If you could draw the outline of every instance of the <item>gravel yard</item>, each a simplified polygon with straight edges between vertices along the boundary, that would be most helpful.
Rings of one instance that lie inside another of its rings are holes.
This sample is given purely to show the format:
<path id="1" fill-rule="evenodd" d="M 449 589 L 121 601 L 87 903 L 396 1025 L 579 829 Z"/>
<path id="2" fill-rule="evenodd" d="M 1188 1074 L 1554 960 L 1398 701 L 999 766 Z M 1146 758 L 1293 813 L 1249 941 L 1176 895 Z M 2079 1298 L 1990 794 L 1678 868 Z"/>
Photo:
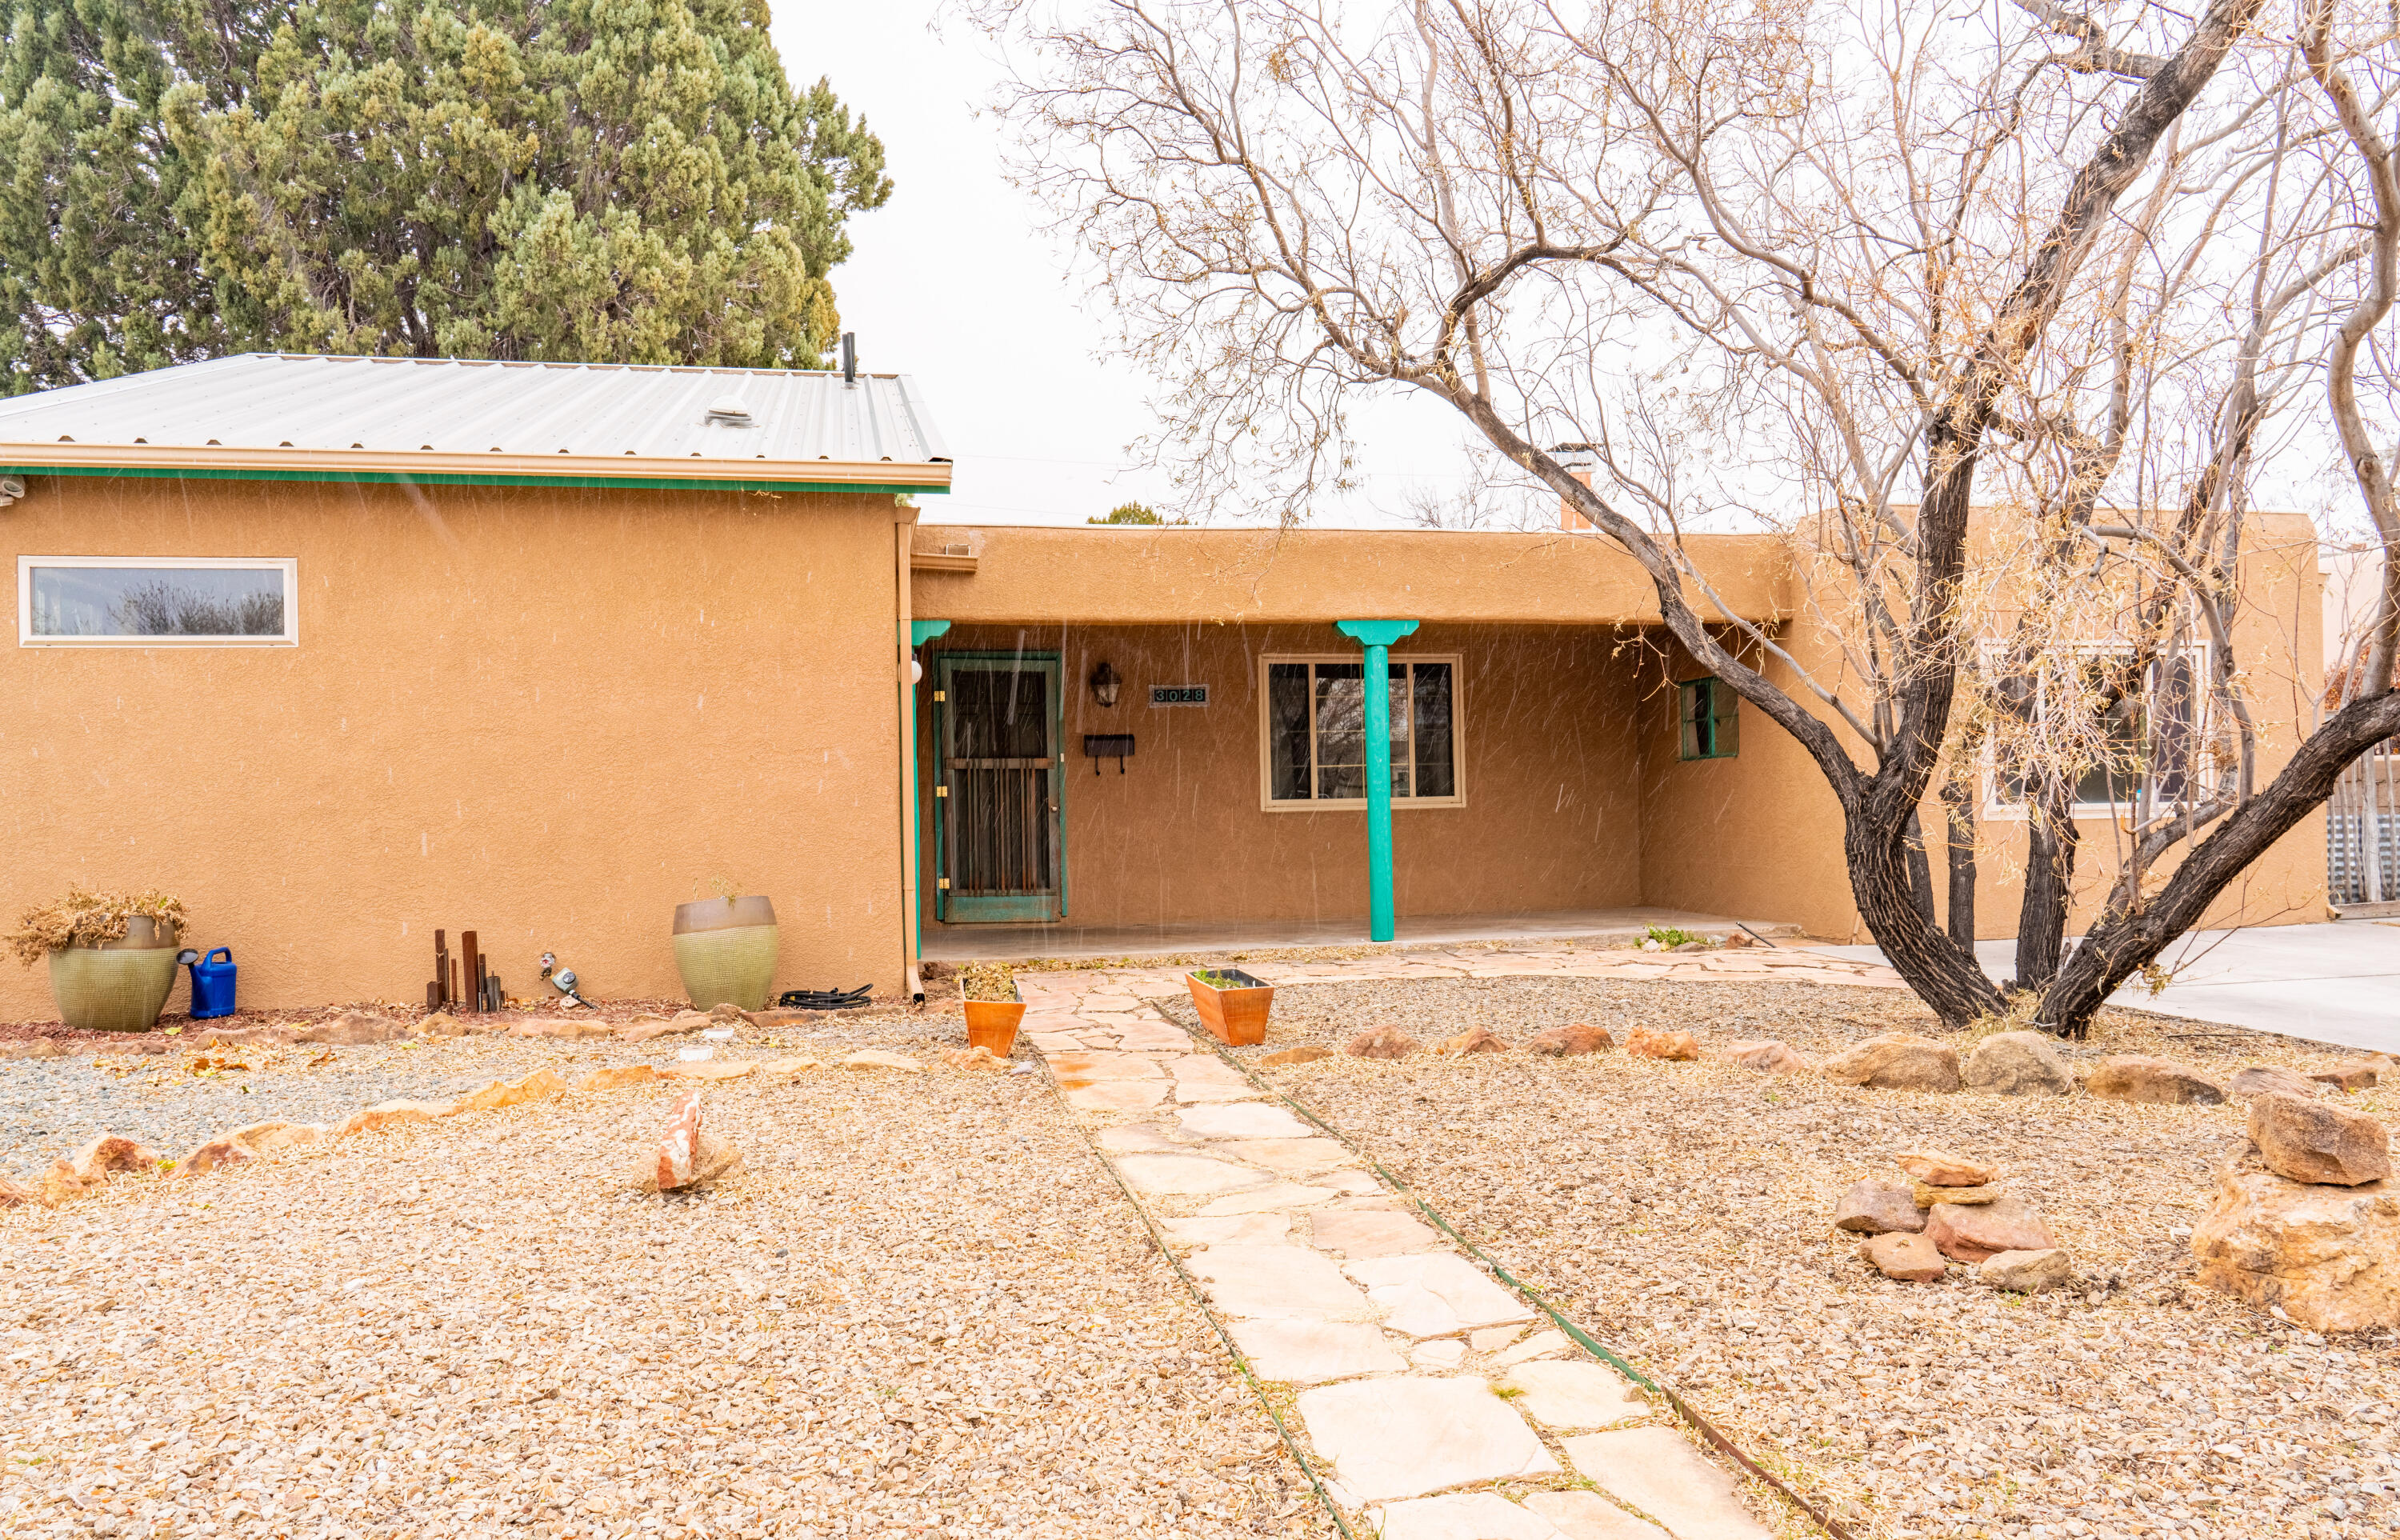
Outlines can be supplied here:
<path id="1" fill-rule="evenodd" d="M 2212 1160 L 2242 1133 L 2243 1109 L 1857 1090 L 1808 1076 L 1767 1077 L 1725 1064 L 1635 1060 L 1620 1051 L 1565 1060 L 1514 1054 L 1375 1061 L 1343 1056 L 1265 1071 L 1276 1084 L 1350 1134 L 1493 1255 L 1690 1399 L 1769 1467 L 1875 1535 L 2382 1535 L 2394 1528 L 2393 1415 L 2400 1379 L 2389 1333 L 2325 1339 L 2189 1284 L 2188 1233 L 2213 1196 Z M 1426 1043 L 1480 1024 L 1512 1042 L 1567 1021 L 1694 1031 L 1706 1048 L 1738 1038 L 1782 1037 L 1814 1062 L 1857 1040 L 1892 1029 L 1943 1035 L 1928 1013 L 1905 995 L 1822 986 L 1504 978 L 1307 984 L 1278 988 L 1268 1042 L 1246 1058 L 1394 1023 Z M 1997 1163 L 2005 1187 L 2037 1204 L 2099 1287 L 2089 1294 L 2015 1297 L 1965 1280 L 1918 1286 L 1883 1280 L 1830 1221 L 1850 1182 L 1894 1173 L 1893 1155 L 1927 1144 Z M 2272 1037 L 2119 1011 L 2068 1057 L 2134 1052 L 2183 1058 L 2219 1079 L 2250 1062 L 2321 1069 L 2347 1056 Z M 2389 1088 L 2339 1098 L 2389 1121 L 2400 1101 Z M 1164 1000 L 1168 1015 L 1196 1025 L 1187 1002 Z"/>
<path id="2" fill-rule="evenodd" d="M 49 1161 L 107 1132 L 133 1138 L 173 1159 L 215 1134 L 262 1121 L 334 1124 L 360 1107 L 392 1099 L 447 1099 L 498 1079 L 513 1079 L 546 1066 L 572 1074 L 620 1064 L 672 1062 L 693 1040 L 669 1037 L 632 1045 L 593 1039 L 566 1042 L 492 1036 L 400 1041 L 373 1046 L 270 1045 L 199 1048 L 152 1032 L 130 1041 L 116 1034 L 74 1034 L 61 1041 L 100 1047 L 56 1058 L 0 1058 L 0 1177 L 30 1178 Z M 766 1032 L 743 1028 L 739 1042 L 718 1045 L 724 1054 L 845 1053 L 863 1046 L 893 1046 L 908 1052 L 955 1045 L 961 1030 L 955 1016 L 886 1007 L 817 1017 L 805 1025 Z M 306 1021 L 269 1014 L 245 1015 L 242 1028 Z M 523 1012 L 471 1018 L 484 1026 L 528 1018 Z M 394 1019 L 410 1020 L 424 1013 L 384 1008 Z M 608 1019 L 631 1019 L 632 1010 L 612 1005 Z M 186 1028 L 191 1038 L 218 1022 Z"/>
<path id="3" fill-rule="evenodd" d="M 747 1168 L 701 1196 L 639 1197 L 629 1185 L 636 1152 L 656 1143 L 671 1091 L 660 1085 L 591 1094 L 349 1138 L 188 1182 L 127 1177 L 65 1207 L 0 1212 L 0 1534 L 86 1535 L 709 1535 L 1237 1536 L 1316 1533 L 1316 1511 L 1269 1422 L 1042 1078 L 935 1068 L 920 1073 L 828 1070 L 773 1086 L 744 1080 L 708 1088 L 709 1126 L 744 1150 Z M 262 1070 L 239 1104 L 249 1122 L 566 1060 L 658 1058 L 658 1049 L 470 1040 L 439 1047 L 338 1049 L 333 1066 Z M 756 1036 L 803 1051 L 869 1046 L 918 1051 L 958 1041 L 956 1018 L 934 1015 Z M 52 1072 L 107 1083 L 81 1060 L 0 1062 L 14 1110 Z"/>

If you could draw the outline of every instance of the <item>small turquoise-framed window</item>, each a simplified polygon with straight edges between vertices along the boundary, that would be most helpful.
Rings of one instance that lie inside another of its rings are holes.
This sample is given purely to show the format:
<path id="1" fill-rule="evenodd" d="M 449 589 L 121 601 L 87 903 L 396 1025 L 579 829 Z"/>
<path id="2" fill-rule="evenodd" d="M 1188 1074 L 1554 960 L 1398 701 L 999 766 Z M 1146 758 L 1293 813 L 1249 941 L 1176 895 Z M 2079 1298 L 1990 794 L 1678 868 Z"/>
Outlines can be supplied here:
<path id="1" fill-rule="evenodd" d="M 1723 681 L 1712 676 L 1679 682 L 1679 750 L 1682 760 L 1725 758 L 1739 756 L 1739 697 Z"/>

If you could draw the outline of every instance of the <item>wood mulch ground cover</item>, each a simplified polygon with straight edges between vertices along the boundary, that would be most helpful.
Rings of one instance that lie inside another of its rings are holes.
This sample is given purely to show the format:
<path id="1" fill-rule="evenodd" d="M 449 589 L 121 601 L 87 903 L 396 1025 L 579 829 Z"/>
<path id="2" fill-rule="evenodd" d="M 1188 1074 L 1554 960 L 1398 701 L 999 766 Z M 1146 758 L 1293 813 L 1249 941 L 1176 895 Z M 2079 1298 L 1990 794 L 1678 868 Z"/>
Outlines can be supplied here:
<path id="1" fill-rule="evenodd" d="M 1542 1289 L 1596 1336 L 1678 1389 L 1767 1465 L 1872 1536 L 2341 1536 L 2388 1533 L 2395 1525 L 2393 1416 L 2400 1383 L 2393 1333 L 2325 1338 L 2192 1284 L 2187 1239 L 2213 1196 L 2212 1163 L 2243 1135 L 2243 1107 L 2155 1107 L 2091 1099 L 1866 1091 L 1807 1076 L 1768 1077 L 1721 1063 L 1638 1060 L 1619 1051 L 1564 1060 L 1515 1053 L 1377 1061 L 1342 1056 L 1264 1071 L 1273 1083 L 1350 1135 L 1499 1261 Z M 1821 986 L 1500 978 L 1309 984 L 1279 988 L 1263 1054 L 1393 1023 L 1426 1043 L 1480 1025 L 1513 1042 L 1566 1021 L 1693 1031 L 1706 1047 L 1742 1038 L 1781 1037 L 1812 1060 L 1890 1029 L 1943 1035 L 1929 1013 L 1904 995 Z M 1830 1223 L 1842 1193 L 1860 1178 L 1897 1176 L 1893 1156 L 1930 1144 L 1996 1163 L 2004 1187 L 2036 1203 L 2084 1269 L 2088 1290 L 2026 1298 L 1976 1285 L 1961 1268 L 1934 1285 L 1886 1281 Z M 2250 1062 L 2323 1069 L 2349 1055 L 2265 1035 L 2112 1010 L 2069 1060 L 2135 1051 L 2185 1059 L 2219 1079 Z M 2340 1098 L 2389 1120 L 2400 1097 L 2387 1088 Z M 1180 1021 L 1196 1022 L 1185 1002 L 1161 1002 Z"/>

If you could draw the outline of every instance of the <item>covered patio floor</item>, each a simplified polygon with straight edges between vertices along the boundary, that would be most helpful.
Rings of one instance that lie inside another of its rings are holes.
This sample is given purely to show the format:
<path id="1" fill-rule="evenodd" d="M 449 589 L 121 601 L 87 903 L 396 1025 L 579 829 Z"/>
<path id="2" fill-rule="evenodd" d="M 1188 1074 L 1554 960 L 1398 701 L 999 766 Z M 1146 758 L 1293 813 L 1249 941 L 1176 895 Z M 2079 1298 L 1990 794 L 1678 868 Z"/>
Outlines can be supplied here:
<path id="1" fill-rule="evenodd" d="M 1141 926 L 1084 926 L 1071 923 L 924 925 L 921 956 L 942 962 L 1132 957 L 1261 949 L 1328 947 L 1370 945 L 1367 918 L 1360 916 L 1321 920 L 1226 920 Z M 1663 907 L 1637 906 L 1618 908 L 1398 917 L 1394 946 L 1444 946 L 1467 942 L 1632 939 L 1653 924 L 1719 937 L 1744 926 L 1761 936 L 1779 939 L 1798 936 L 1797 927 L 1788 922 L 1737 919 Z"/>

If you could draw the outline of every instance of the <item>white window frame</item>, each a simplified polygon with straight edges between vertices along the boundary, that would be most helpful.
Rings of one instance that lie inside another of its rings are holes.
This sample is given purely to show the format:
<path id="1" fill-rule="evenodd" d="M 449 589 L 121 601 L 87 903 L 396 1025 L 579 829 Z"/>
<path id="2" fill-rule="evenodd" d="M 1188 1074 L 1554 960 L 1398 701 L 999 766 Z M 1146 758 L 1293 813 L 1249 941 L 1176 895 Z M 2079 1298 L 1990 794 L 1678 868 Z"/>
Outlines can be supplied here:
<path id="1" fill-rule="evenodd" d="M 1367 797 L 1344 798 L 1276 799 L 1273 795 L 1273 731 L 1270 688 L 1272 664 L 1363 664 L 1363 651 L 1341 653 L 1271 654 L 1260 657 L 1257 675 L 1260 799 L 1262 812 L 1364 811 L 1369 805 Z M 1395 667 L 1412 663 L 1449 664 L 1452 689 L 1451 715 L 1453 795 L 1440 797 L 1394 797 L 1390 804 L 1395 811 L 1462 808 L 1466 805 L 1465 674 L 1462 654 L 1391 653 L 1386 661 Z M 1311 691 L 1311 776 L 1316 774 L 1314 695 Z M 1411 751 L 1413 755 L 1414 720 L 1411 724 Z"/>
<path id="2" fill-rule="evenodd" d="M 296 558 L 154 556 L 20 555 L 18 559 L 18 599 L 20 647 L 293 647 L 297 645 L 298 581 Z M 40 567 L 197 570 L 280 568 L 282 572 L 284 588 L 283 633 L 273 636 L 189 636 L 169 635 L 113 636 L 37 634 L 34 632 L 32 573 Z"/>
<path id="3" fill-rule="evenodd" d="M 2001 792 L 1996 744 L 1987 742 L 1982 752 L 1983 817 L 1988 821 L 2026 823 L 2031 813 L 2026 802 L 2006 800 Z M 2079 820 L 2120 819 L 2134 811 L 2134 801 L 2077 801 L 2070 806 L 2069 817 Z M 2209 677 L 2212 643 L 2195 640 L 2180 650 L 2190 661 L 2195 681 L 2203 684 Z M 2205 741 L 2212 728 L 2208 698 L 2203 688 L 2197 702 L 2192 730 L 2195 741 Z M 2129 645 L 2090 641 L 2073 647 L 2078 653 L 2097 656 L 2128 653 L 2134 649 Z M 1982 649 L 1987 670 L 1994 668 L 2006 650 L 2007 643 L 1987 640 Z"/>

